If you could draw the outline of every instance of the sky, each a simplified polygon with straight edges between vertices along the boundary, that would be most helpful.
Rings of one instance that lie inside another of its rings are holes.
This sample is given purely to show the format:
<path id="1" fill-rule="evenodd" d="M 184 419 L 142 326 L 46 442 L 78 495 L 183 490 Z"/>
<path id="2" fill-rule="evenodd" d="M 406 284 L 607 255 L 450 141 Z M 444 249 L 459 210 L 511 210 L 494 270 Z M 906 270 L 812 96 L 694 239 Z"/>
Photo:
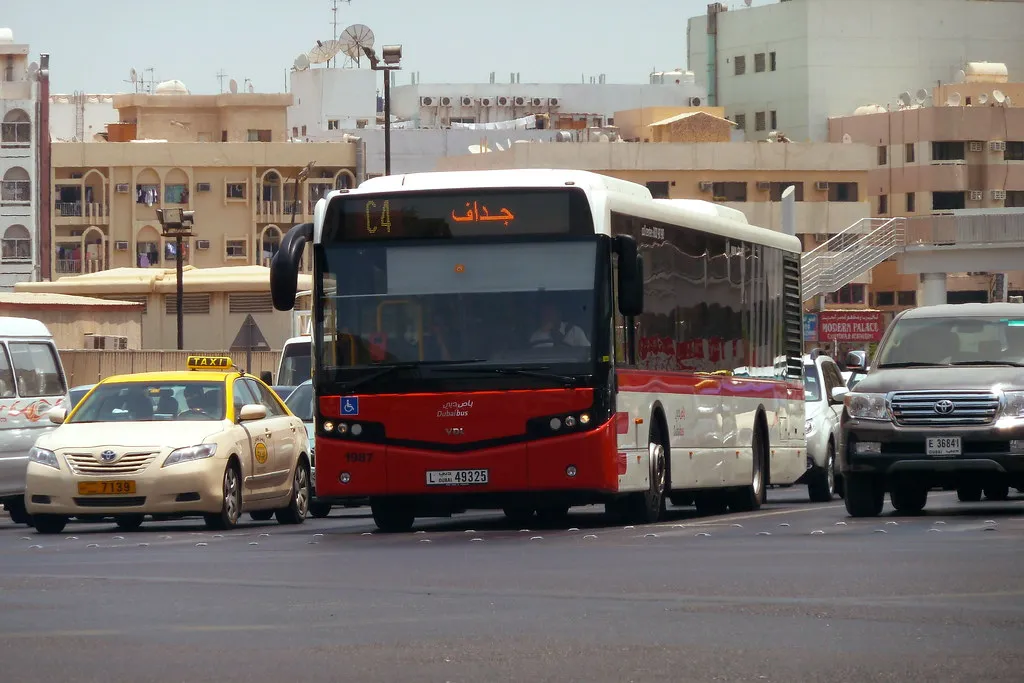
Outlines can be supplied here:
<path id="1" fill-rule="evenodd" d="M 686 68 L 686 19 L 705 12 L 709 0 L 551 0 L 544 3 L 502 0 L 338 0 L 338 31 L 355 22 L 367 25 L 375 32 L 377 49 L 384 44 L 403 44 L 403 71 L 396 75 L 398 85 L 410 83 L 410 71 L 418 72 L 422 83 L 487 82 L 491 71 L 496 71 L 496 82 L 508 82 L 510 71 L 520 72 L 520 82 L 578 82 L 603 73 L 609 83 L 645 83 L 651 70 Z M 158 80 L 179 79 L 196 95 L 220 92 L 217 74 L 222 71 L 241 86 L 250 78 L 256 92 L 286 92 L 286 74 L 297 56 L 334 35 L 332 0 L 176 0 L 172 3 L 153 3 L 137 0 L 34 0 L 3 3 L 0 25 L 12 28 L 16 43 L 29 43 L 33 61 L 42 53 L 50 53 L 51 93 L 114 93 L 131 91 L 130 69 Z M 728 6 L 741 8 L 744 0 L 725 0 Z M 776 0 L 754 0 L 755 6 Z"/>

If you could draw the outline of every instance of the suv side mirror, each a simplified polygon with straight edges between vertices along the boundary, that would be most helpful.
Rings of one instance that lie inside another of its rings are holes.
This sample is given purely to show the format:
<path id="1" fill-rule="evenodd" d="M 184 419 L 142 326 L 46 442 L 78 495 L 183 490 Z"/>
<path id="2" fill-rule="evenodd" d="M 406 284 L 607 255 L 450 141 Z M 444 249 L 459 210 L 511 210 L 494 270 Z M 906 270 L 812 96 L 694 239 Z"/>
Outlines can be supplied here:
<path id="1" fill-rule="evenodd" d="M 845 387 L 839 386 L 833 388 L 831 392 L 831 402 L 837 404 L 843 404 L 845 397 L 850 391 Z"/>
<path id="2" fill-rule="evenodd" d="M 626 317 L 634 317 L 643 313 L 643 260 L 638 251 L 635 239 L 631 235 L 619 234 L 614 239 L 614 250 L 618 255 L 618 305 L 620 313 Z"/>

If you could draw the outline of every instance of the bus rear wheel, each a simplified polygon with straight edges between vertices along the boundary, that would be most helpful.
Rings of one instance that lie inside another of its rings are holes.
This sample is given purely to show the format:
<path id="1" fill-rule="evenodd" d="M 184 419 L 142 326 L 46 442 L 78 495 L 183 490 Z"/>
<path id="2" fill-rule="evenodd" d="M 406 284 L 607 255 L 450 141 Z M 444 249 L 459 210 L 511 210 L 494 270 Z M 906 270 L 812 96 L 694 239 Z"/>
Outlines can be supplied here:
<path id="1" fill-rule="evenodd" d="M 415 521 L 415 514 L 413 509 L 403 502 L 391 500 L 371 500 L 371 513 L 376 526 L 384 533 L 399 533 L 408 532 L 412 527 Z"/>

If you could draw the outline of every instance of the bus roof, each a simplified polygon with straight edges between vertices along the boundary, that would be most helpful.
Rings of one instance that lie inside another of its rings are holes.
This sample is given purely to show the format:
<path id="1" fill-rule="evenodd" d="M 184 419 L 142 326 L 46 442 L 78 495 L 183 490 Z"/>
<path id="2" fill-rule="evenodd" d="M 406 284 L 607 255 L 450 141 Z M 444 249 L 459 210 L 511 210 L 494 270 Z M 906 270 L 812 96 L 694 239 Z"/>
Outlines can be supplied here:
<path id="1" fill-rule="evenodd" d="M 564 169 L 502 169 L 496 170 L 430 172 L 383 176 L 367 180 L 356 189 L 332 192 L 316 206 L 316 225 L 314 241 L 319 242 L 327 202 L 337 197 L 348 195 L 412 192 L 466 188 L 534 188 L 576 186 L 585 190 L 595 216 L 599 233 L 608 234 L 609 221 L 599 219 L 613 211 L 674 224 L 680 224 L 711 233 L 798 253 L 803 249 L 797 237 L 750 225 L 741 211 L 703 200 L 655 200 L 644 185 L 588 171 Z"/>

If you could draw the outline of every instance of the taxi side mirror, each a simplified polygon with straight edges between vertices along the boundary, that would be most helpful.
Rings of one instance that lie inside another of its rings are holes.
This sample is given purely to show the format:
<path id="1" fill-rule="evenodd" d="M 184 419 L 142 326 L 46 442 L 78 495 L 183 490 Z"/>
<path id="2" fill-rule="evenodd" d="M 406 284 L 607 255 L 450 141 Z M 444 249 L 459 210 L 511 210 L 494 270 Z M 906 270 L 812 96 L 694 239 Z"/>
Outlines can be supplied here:
<path id="1" fill-rule="evenodd" d="M 56 407 L 47 412 L 48 419 L 54 424 L 59 425 L 63 424 L 67 415 L 67 409 L 60 407 Z"/>
<path id="2" fill-rule="evenodd" d="M 243 406 L 239 412 L 238 418 L 240 422 L 258 420 L 266 418 L 267 414 L 267 410 L 265 406 L 260 404 L 248 404 Z"/>

